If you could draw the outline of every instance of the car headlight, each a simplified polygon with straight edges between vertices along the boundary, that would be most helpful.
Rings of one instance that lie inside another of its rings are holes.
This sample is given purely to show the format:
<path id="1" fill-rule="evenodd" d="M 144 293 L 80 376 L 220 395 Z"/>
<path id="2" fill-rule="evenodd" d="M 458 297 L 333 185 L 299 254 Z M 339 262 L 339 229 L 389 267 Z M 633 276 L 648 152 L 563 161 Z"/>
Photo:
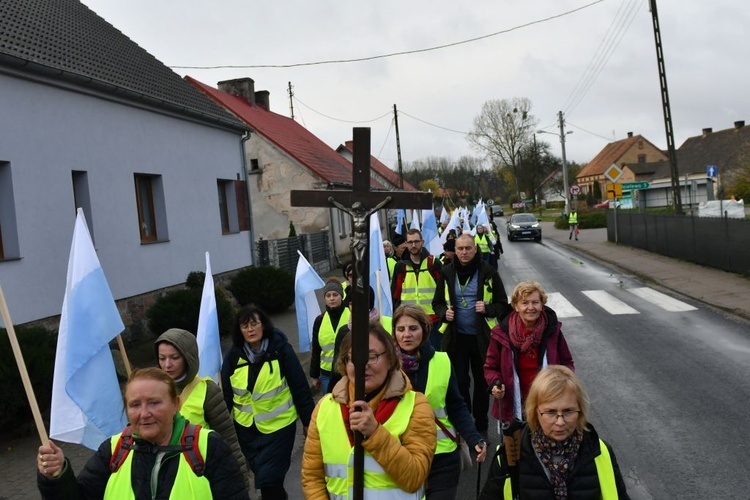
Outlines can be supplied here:
<path id="1" fill-rule="evenodd" d="M 539 227 L 539 223 L 535 223 L 530 227 L 534 228 L 538 228 Z"/>
<path id="2" fill-rule="evenodd" d="M 512 229 L 519 229 L 520 227 L 520 226 L 513 224 L 511 224 L 510 227 Z"/>

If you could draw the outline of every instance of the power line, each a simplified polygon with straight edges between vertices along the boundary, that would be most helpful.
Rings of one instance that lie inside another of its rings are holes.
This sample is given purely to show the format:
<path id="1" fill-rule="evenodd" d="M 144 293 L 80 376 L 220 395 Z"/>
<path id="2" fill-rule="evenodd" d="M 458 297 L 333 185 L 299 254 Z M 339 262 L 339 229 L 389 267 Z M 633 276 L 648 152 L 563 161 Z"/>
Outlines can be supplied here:
<path id="1" fill-rule="evenodd" d="M 400 113 L 411 118 L 430 126 L 451 132 L 458 133 L 458 134 L 467 135 L 467 132 L 463 131 L 460 131 L 452 129 L 431 123 L 416 117 L 407 113 L 400 109 Z"/>
<path id="2" fill-rule="evenodd" d="M 298 102 L 308 109 L 319 115 L 332 120 L 346 123 L 357 124 L 370 123 L 382 119 L 382 118 L 391 114 L 390 110 L 382 115 L 374 119 L 357 121 L 342 119 L 333 117 L 325 114 L 311 107 L 302 101 L 295 95 L 294 100 Z"/>
<path id="3" fill-rule="evenodd" d="M 613 142 L 613 139 L 600 135 L 583 128 L 572 123 L 566 120 L 566 124 L 571 126 L 582 131 L 594 136 L 604 139 L 609 142 Z"/>
<path id="4" fill-rule="evenodd" d="M 505 34 L 521 29 L 553 20 L 569 15 L 593 6 L 605 0 L 596 0 L 588 4 L 565 12 L 512 27 L 504 30 L 481 36 L 459 41 L 431 47 L 383 54 L 358 58 L 330 60 L 298 63 L 280 64 L 242 65 L 191 66 L 168 66 L 173 69 L 195 69 L 202 70 L 225 69 L 275 69 L 334 64 L 361 62 L 393 57 L 434 51 L 470 43 Z"/>

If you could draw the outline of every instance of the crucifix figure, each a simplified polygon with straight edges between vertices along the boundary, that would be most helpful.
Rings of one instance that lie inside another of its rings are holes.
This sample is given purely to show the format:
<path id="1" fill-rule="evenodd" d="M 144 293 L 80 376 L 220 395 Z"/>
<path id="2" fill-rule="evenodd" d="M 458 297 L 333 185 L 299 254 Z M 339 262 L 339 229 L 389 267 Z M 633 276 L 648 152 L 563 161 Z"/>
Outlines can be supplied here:
<path id="1" fill-rule="evenodd" d="M 352 314 L 352 360 L 355 370 L 355 400 L 364 400 L 364 390 L 365 368 L 369 353 L 369 229 L 370 215 L 380 209 L 389 206 L 400 208 L 432 208 L 432 194 L 425 192 L 413 192 L 391 191 L 386 193 L 370 191 L 370 128 L 353 128 L 353 187 L 352 191 L 338 190 L 294 190 L 290 192 L 291 205 L 299 207 L 335 207 L 349 214 L 352 218 L 352 241 L 350 245 L 354 261 L 354 278 L 351 292 Z M 363 499 L 363 489 L 364 451 L 361 444 L 363 437 L 360 432 L 355 432 L 353 494 L 355 499 Z"/>

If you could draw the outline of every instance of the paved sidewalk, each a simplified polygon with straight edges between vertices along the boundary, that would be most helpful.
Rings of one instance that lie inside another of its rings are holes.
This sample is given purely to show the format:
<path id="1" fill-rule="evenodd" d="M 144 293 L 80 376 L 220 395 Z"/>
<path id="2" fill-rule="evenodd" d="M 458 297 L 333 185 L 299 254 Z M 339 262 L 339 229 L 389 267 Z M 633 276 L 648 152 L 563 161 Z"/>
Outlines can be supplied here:
<path id="1" fill-rule="evenodd" d="M 608 242 L 606 229 L 582 229 L 578 241 L 568 240 L 568 231 L 555 229 L 552 222 L 543 222 L 543 245 L 560 245 L 594 259 L 616 266 L 624 272 L 632 274 L 652 283 L 726 312 L 732 313 L 750 320 L 750 280 L 739 275 L 665 257 L 646 251 Z M 35 481 L 35 457 L 40 440 L 35 433 L 26 437 L 0 442 L 0 500 L 39 498 Z M 295 309 L 291 308 L 284 313 L 272 317 L 276 326 L 289 335 L 293 343 L 297 345 Z M 61 443 L 66 455 L 70 457 L 76 471 L 81 469 L 92 452 L 78 445 Z M 309 364 L 309 353 L 298 355 L 306 372 Z M 287 482 L 297 483 L 299 479 L 290 474 Z M 290 495 L 296 494 L 295 488 L 289 488 Z M 332 276 L 339 276 L 335 271 Z"/>

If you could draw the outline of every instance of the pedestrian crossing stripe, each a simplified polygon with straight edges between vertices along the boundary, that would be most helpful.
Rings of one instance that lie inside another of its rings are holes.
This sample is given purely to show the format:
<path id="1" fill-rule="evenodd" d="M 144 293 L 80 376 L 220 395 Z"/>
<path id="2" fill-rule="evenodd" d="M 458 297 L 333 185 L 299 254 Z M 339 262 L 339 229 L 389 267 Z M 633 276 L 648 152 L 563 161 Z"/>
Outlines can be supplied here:
<path id="1" fill-rule="evenodd" d="M 624 302 L 605 291 L 601 290 L 589 290 L 581 292 L 612 315 L 641 314 L 637 310 L 631 307 Z"/>
<path id="2" fill-rule="evenodd" d="M 554 310 L 558 317 L 558 318 L 562 318 L 579 317 L 583 315 L 579 310 L 559 292 L 548 293 L 547 306 Z"/>
<path id="3" fill-rule="evenodd" d="M 680 312 L 697 310 L 697 308 L 666 295 L 648 287 L 638 288 L 628 289 L 628 291 L 641 298 L 656 305 L 665 310 L 671 312 Z"/>

